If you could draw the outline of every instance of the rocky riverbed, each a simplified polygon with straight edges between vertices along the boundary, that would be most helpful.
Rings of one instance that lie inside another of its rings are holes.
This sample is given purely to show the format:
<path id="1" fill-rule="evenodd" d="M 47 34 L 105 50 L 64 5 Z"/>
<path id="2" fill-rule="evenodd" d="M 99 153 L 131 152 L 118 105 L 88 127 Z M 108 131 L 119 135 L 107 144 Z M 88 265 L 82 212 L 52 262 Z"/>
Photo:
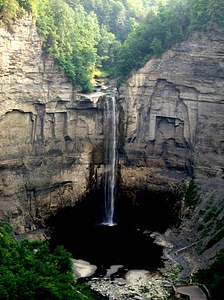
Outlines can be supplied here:
<path id="1" fill-rule="evenodd" d="M 163 234 L 156 232 L 144 232 L 145 235 L 153 238 L 155 243 L 163 247 L 163 253 L 162 258 L 164 266 L 153 271 L 134 269 L 127 269 L 121 265 L 112 265 L 106 271 L 104 275 L 99 275 L 96 266 L 90 264 L 81 260 L 74 260 L 74 269 L 75 277 L 82 281 L 83 280 L 89 283 L 93 291 L 99 295 L 99 299 L 108 300 L 124 300 L 133 299 L 138 300 L 157 299 L 163 300 L 168 299 L 173 292 L 173 288 L 177 283 L 184 282 L 190 283 L 191 279 L 191 274 L 197 263 L 197 259 L 193 259 L 196 255 L 194 249 L 197 243 L 187 243 L 185 235 L 179 237 L 178 241 L 168 230 L 165 234 Z"/>
<path id="2" fill-rule="evenodd" d="M 116 277 L 112 280 L 109 278 L 92 278 L 89 282 L 93 290 L 98 292 L 102 295 L 108 297 L 109 300 L 123 300 L 134 299 L 138 300 L 155 299 L 165 299 L 169 294 L 169 290 L 171 286 L 169 282 L 164 280 L 158 272 L 153 274 L 145 270 L 131 270 L 123 277 Z"/>
<path id="3" fill-rule="evenodd" d="M 94 274 L 97 268 L 87 262 L 80 260 L 73 260 L 74 272 L 76 278 L 81 281 L 83 280 L 89 283 L 93 291 L 99 295 L 99 299 L 110 300 L 123 300 L 134 299 L 138 300 L 155 299 L 166 299 L 170 294 L 172 290 L 172 282 L 162 274 L 162 269 L 155 272 L 150 272 L 146 270 L 130 270 L 124 269 L 122 265 L 115 265 L 110 267 L 107 271 L 106 275 L 97 277 Z M 173 270 L 176 268 L 174 266 Z"/>

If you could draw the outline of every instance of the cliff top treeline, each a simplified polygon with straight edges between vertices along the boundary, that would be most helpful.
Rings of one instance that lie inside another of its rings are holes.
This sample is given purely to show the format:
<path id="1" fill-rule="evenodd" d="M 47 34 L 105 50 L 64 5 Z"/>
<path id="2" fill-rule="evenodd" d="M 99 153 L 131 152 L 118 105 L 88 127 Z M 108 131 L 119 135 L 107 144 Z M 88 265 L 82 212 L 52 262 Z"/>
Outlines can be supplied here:
<path id="1" fill-rule="evenodd" d="M 43 49 L 54 58 L 56 62 L 75 86 L 87 92 L 92 90 L 91 81 L 98 70 L 124 78 L 133 70 L 139 68 L 153 56 L 159 57 L 165 51 L 175 44 L 184 40 L 195 30 L 204 31 L 215 25 L 224 28 L 224 1 L 220 0 L 138 0 L 134 1 L 130 0 L 46 0 L 0 0 L 0 20 L 10 26 L 16 19 L 28 14 L 32 14 L 40 35 L 44 37 Z"/>

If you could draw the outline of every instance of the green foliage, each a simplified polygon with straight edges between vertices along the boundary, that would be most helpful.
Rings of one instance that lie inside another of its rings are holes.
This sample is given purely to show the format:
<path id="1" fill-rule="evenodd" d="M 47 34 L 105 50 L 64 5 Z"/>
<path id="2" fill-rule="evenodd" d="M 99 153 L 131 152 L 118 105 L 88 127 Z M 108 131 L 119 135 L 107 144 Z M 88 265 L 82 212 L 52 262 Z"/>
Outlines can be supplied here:
<path id="1" fill-rule="evenodd" d="M 220 228 L 222 229 L 217 230 L 213 236 L 212 237 L 207 244 L 205 249 L 204 250 L 204 251 L 211 248 L 214 244 L 218 243 L 224 236 L 224 227 Z M 223 227 L 224 224 L 223 219 L 219 222 L 221 223 L 216 224 L 218 225 L 222 224 Z"/>
<path id="2" fill-rule="evenodd" d="M 174 285 L 178 283 L 178 279 L 179 275 L 183 268 L 179 265 L 178 264 L 174 264 L 174 265 L 169 267 L 165 269 L 165 272 L 163 272 L 163 275 L 166 280 L 172 283 L 172 285 Z"/>
<path id="3" fill-rule="evenodd" d="M 87 299 L 94 299 L 94 298 L 88 286 L 84 286 L 76 285 L 73 278 L 71 256 L 63 247 L 59 246 L 52 252 L 50 251 L 48 243 L 43 243 L 39 241 L 31 242 L 27 240 L 16 242 L 10 233 L 11 229 L 6 223 L 0 223 L 0 299 L 9 300 L 35 300 L 43 298 L 47 300 L 54 299 L 54 300 L 61 299 L 74 299 L 78 300 Z"/>
<path id="4" fill-rule="evenodd" d="M 150 10 L 144 21 L 131 32 L 119 51 L 116 68 L 116 73 L 120 76 L 127 76 L 131 70 L 141 68 L 147 60 L 154 55 L 158 57 L 167 49 L 178 42 L 183 41 L 188 35 L 188 26 L 189 22 L 187 5 L 186 7 L 182 1 L 177 0 L 172 2 L 162 4 L 162 2 L 158 5 L 157 10 Z"/>
<path id="5" fill-rule="evenodd" d="M 36 17 L 39 3 L 41 3 L 41 0 L 0 0 L 0 20 L 9 25 L 13 23 L 15 19 L 20 18 L 27 14 L 28 13 L 32 13 L 33 16 Z"/>
<path id="6" fill-rule="evenodd" d="M 182 1 L 178 0 L 174 1 L 169 0 L 169 1 L 158 2 L 157 6 L 150 10 L 139 26 L 135 27 L 133 31 L 131 31 L 120 49 L 117 60 L 116 69 L 116 74 L 125 78 L 133 69 L 137 69 L 143 66 L 148 59 L 154 55 L 156 57 L 160 57 L 163 52 L 178 43 L 186 39 L 193 30 L 205 30 L 217 24 L 220 28 L 224 29 L 224 1 L 216 0 L 188 0 Z"/>
<path id="7" fill-rule="evenodd" d="M 101 26 L 106 26 L 108 32 L 113 33 L 120 42 L 124 42 L 131 31 L 134 23 L 140 23 L 146 15 L 148 9 L 152 6 L 154 1 L 134 0 L 136 1 L 128 0 L 90 0 L 80 0 L 80 2 L 89 14 L 92 10 L 96 13 L 98 21 Z M 76 1 L 74 0 L 66 0 L 70 5 Z"/>
<path id="8" fill-rule="evenodd" d="M 112 0 L 107 1 L 101 0 L 81 0 L 77 2 L 76 0 L 66 0 L 66 2 L 74 11 L 78 5 L 81 5 L 88 14 L 89 15 L 94 12 L 96 16 L 96 22 L 100 31 L 95 30 L 95 33 L 99 31 L 99 37 L 95 46 L 96 51 L 95 56 L 96 60 L 92 59 L 92 68 L 101 68 L 111 74 L 114 70 L 121 44 L 127 37 L 127 36 L 133 29 L 136 24 L 141 21 L 146 14 L 148 8 L 153 5 L 155 1 L 144 1 L 140 0 L 136 1 Z M 89 80 L 85 81 L 86 77 L 82 78 L 81 73 L 86 69 L 86 65 L 82 68 L 83 64 L 78 55 L 78 61 L 81 65 L 79 74 L 80 82 L 82 82 L 82 86 L 86 86 Z M 129 67 L 127 73 L 131 70 Z M 124 57 L 124 61 L 126 61 L 126 57 Z M 91 34 L 87 35 L 91 37 Z"/>
<path id="9" fill-rule="evenodd" d="M 20 6 L 21 7 L 26 11 L 30 13 L 32 12 L 32 4 L 31 0 L 18 0 L 18 3 Z M 34 0 L 33 2 L 35 2 Z"/>
<path id="10" fill-rule="evenodd" d="M 156 57 L 160 57 L 163 51 L 162 43 L 161 42 L 158 38 L 154 37 L 154 38 L 151 43 L 150 47 L 153 52 L 154 53 Z"/>
<path id="11" fill-rule="evenodd" d="M 189 0 L 191 7 L 190 13 L 191 27 L 193 29 L 200 30 L 204 31 L 209 28 L 216 24 L 222 28 L 224 28 L 224 1 L 220 0 Z"/>
<path id="12" fill-rule="evenodd" d="M 18 16 L 20 9 L 20 8 L 17 1 L 15 0 L 11 0 L 10 2 L 7 0 L 0 0 L 0 20 L 8 24 L 12 24 L 13 20 L 18 17 Z"/>
<path id="13" fill-rule="evenodd" d="M 96 17 L 94 13 L 87 14 L 80 4 L 73 5 L 73 9 L 62 0 L 54 0 L 50 1 L 44 0 L 39 6 L 37 25 L 39 32 L 44 38 L 44 50 L 53 57 L 60 67 L 67 75 L 73 84 L 78 87 L 81 87 L 84 91 L 89 92 L 92 90 L 91 82 L 91 76 L 94 70 L 97 57 L 95 45 L 96 46 L 100 37 L 99 28 Z"/>
<path id="14" fill-rule="evenodd" d="M 205 285 L 208 289 L 211 295 L 211 299 L 220 300 L 224 299 L 223 298 L 224 292 L 224 284 L 223 286 L 224 280 L 224 250 L 222 250 L 217 256 L 215 262 L 212 264 L 210 268 L 201 270 L 197 272 L 194 276 L 193 280 L 196 282 L 199 282 Z"/>
<path id="15" fill-rule="evenodd" d="M 35 17 L 38 30 L 44 39 L 44 50 L 53 57 L 58 65 L 67 75 L 72 84 L 86 92 L 91 92 L 93 88 L 91 83 L 96 69 L 102 69 L 108 73 L 118 75 L 121 81 L 129 75 L 131 71 L 141 67 L 153 56 L 159 58 L 164 51 L 187 38 L 193 30 L 205 30 L 215 25 L 224 28 L 224 1 L 217 0 L 117 0 L 12 0 L 0 0 L 0 20 L 10 25 L 17 18 L 30 13 Z"/>
<path id="16" fill-rule="evenodd" d="M 97 46 L 97 54 L 98 58 L 97 65 L 105 70 L 107 70 L 113 68 L 113 65 L 116 59 L 116 51 L 120 46 L 120 42 L 116 40 L 116 38 L 114 34 L 110 32 L 108 32 L 105 25 L 101 25 L 100 32 L 100 38 L 99 42 Z"/>
<path id="17" fill-rule="evenodd" d="M 198 190 L 197 186 L 194 180 L 191 180 L 188 187 L 186 191 L 185 197 L 186 205 L 189 206 L 195 206 L 198 202 L 199 201 Z"/>

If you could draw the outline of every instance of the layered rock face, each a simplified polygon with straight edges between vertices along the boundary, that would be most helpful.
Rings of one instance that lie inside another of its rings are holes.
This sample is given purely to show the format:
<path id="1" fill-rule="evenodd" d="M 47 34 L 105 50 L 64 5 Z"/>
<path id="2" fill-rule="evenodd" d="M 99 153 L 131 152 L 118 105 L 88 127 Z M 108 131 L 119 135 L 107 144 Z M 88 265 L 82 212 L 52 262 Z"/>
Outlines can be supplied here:
<path id="1" fill-rule="evenodd" d="M 224 62 L 223 58 L 224 52 L 224 35 L 218 31 L 214 30 L 202 36 L 195 34 L 186 41 L 163 54 L 162 59 L 152 59 L 146 63 L 144 67 L 134 73 L 120 89 L 120 103 L 125 112 L 123 116 L 124 126 L 121 131 L 125 138 L 123 159 L 121 161 L 121 176 L 123 180 L 123 185 L 127 187 L 150 187 L 158 190 L 163 189 L 168 190 L 189 176 L 199 179 L 206 178 L 224 178 L 224 76 Z"/>
<path id="2" fill-rule="evenodd" d="M 164 255 L 171 258 L 183 267 L 182 277 L 186 277 L 198 270 L 209 266 L 219 251 L 224 248 L 223 227 L 224 214 L 223 205 L 224 183 L 224 35 L 218 30 L 213 30 L 202 35 L 196 33 L 186 41 L 164 53 L 160 59 L 152 59 L 146 63 L 144 67 L 133 73 L 127 81 L 119 90 L 120 94 L 119 103 L 121 107 L 121 117 L 123 124 L 120 128 L 120 135 L 123 139 L 121 145 L 120 170 L 123 190 L 129 191 L 132 197 L 141 203 L 141 195 L 140 190 L 152 190 L 158 193 L 178 190 L 182 187 L 181 182 L 187 182 L 189 178 L 195 178 L 198 188 L 198 194 L 200 201 L 191 207 L 182 198 L 178 217 L 181 221 L 175 234 L 174 228 L 165 232 L 163 240 L 171 242 L 172 246 L 165 245 Z M 168 212 L 168 207 L 166 211 L 159 222 L 161 223 Z M 161 209 L 156 218 L 157 220 L 161 215 Z M 147 200 L 152 201 L 149 193 Z M 159 205 L 157 197 L 154 201 Z M 160 207 L 165 206 L 166 200 Z M 176 210 L 174 204 L 172 211 Z M 167 198 L 168 202 L 172 199 Z"/>
<path id="3" fill-rule="evenodd" d="M 98 144 L 102 144 L 102 111 L 96 107 L 96 101 L 87 100 L 77 94 L 62 72 L 57 68 L 51 58 L 43 54 L 42 47 L 42 38 L 38 35 L 31 18 L 18 21 L 8 29 L 4 26 L 0 26 L 0 101 L 1 105 L 0 120 L 0 168 L 1 172 L 0 183 L 0 218 L 9 218 L 18 233 L 22 233 L 26 230 L 35 229 L 34 223 L 41 223 L 46 216 L 59 207 L 66 205 L 72 205 L 88 190 L 89 180 L 92 173 L 90 166 L 92 162 L 102 162 L 101 152 L 102 146 L 98 152 Z"/>
<path id="4" fill-rule="evenodd" d="M 91 187 L 99 187 L 102 181 L 104 169 L 104 133 L 102 103 L 98 101 L 100 94 L 86 97 L 77 93 L 65 76 L 42 50 L 42 38 L 38 35 L 30 17 L 17 22 L 9 28 L 0 26 L 0 101 L 1 105 L 0 120 L 0 218 L 10 220 L 18 234 L 43 226 L 45 218 L 64 206 L 73 206 Z M 141 191 L 172 192 L 185 180 L 193 176 L 199 179 L 210 177 L 223 180 L 224 160 L 224 60 L 224 36 L 218 31 L 212 31 L 206 35 L 200 36 L 195 35 L 185 42 L 166 52 L 161 59 L 152 59 L 141 69 L 133 74 L 119 90 L 120 95 L 117 101 L 119 109 L 118 139 L 119 137 L 119 188 L 124 191 L 127 198 L 138 201 L 137 194 Z"/>

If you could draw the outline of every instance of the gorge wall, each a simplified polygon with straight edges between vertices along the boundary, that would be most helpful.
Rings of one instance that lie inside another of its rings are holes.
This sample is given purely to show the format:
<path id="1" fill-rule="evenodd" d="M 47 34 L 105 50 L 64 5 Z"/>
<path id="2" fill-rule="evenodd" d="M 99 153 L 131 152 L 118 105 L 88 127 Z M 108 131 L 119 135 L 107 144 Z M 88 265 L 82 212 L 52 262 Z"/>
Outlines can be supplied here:
<path id="1" fill-rule="evenodd" d="M 177 180 L 185 179 L 187 175 L 198 179 L 207 178 L 224 178 L 224 61 L 224 37 L 222 33 L 213 29 L 205 35 L 195 34 L 186 41 L 163 54 L 160 59 L 150 59 L 143 68 L 133 73 L 127 81 L 120 89 L 120 102 L 125 112 L 123 117 L 124 125 L 123 131 L 125 136 L 123 164 L 127 167 L 122 168 L 122 177 L 125 185 L 140 185 L 155 186 L 158 181 L 158 189 L 165 188 Z"/>
<path id="2" fill-rule="evenodd" d="M 103 135 L 101 122 L 102 116 L 101 110 L 97 108 L 95 99 L 89 100 L 77 94 L 65 76 L 55 65 L 51 58 L 44 54 L 42 50 L 42 39 L 38 34 L 31 18 L 19 20 L 9 28 L 1 24 L 0 31 L 0 101 L 1 105 L 0 120 L 1 133 L 0 138 L 0 219 L 8 218 L 14 226 L 18 234 L 36 228 L 36 224 L 41 225 L 45 217 L 60 207 L 67 205 L 73 205 L 88 190 L 91 163 L 101 159 L 96 150 L 98 144 L 102 144 Z"/>
<path id="3" fill-rule="evenodd" d="M 181 209 L 179 217 L 181 221 L 176 232 L 174 228 L 167 230 L 162 238 L 162 245 L 168 245 L 166 252 L 168 258 L 176 259 L 178 254 L 178 262 L 183 268 L 183 277 L 188 276 L 201 268 L 208 267 L 214 259 L 217 253 L 224 248 L 224 153 L 224 35 L 216 28 L 204 34 L 196 33 L 184 42 L 165 52 L 160 59 L 152 59 L 147 62 L 144 67 L 133 73 L 120 89 L 119 103 L 124 113 L 122 114 L 123 126 L 121 131 L 124 137 L 123 150 L 120 159 L 121 165 L 121 174 L 123 189 L 133 191 L 146 187 L 157 192 L 181 189 L 181 182 L 186 182 L 189 177 L 194 179 L 197 185 L 199 199 L 197 204 L 189 207 L 184 198 L 180 202 Z"/>
<path id="4" fill-rule="evenodd" d="M 86 96 L 79 94 L 67 80 L 65 76 L 42 50 L 42 39 L 37 33 L 30 17 L 17 22 L 9 28 L 0 25 L 0 101 L 1 105 L 0 118 L 0 218 L 10 220 L 18 234 L 33 230 L 43 225 L 46 218 L 62 206 L 72 206 L 84 196 L 89 190 L 100 186 L 104 169 L 104 147 L 103 114 L 98 94 Z M 161 192 L 173 192 L 186 180 L 192 177 L 202 180 L 209 178 L 223 182 L 224 164 L 224 55 L 224 36 L 217 30 L 202 36 L 196 34 L 185 42 L 166 52 L 161 59 L 153 59 L 147 62 L 145 66 L 132 74 L 125 84 L 120 87 L 117 103 L 120 111 L 118 128 L 119 138 L 119 184 L 126 195 L 138 200 L 137 194 L 142 190 Z"/>

